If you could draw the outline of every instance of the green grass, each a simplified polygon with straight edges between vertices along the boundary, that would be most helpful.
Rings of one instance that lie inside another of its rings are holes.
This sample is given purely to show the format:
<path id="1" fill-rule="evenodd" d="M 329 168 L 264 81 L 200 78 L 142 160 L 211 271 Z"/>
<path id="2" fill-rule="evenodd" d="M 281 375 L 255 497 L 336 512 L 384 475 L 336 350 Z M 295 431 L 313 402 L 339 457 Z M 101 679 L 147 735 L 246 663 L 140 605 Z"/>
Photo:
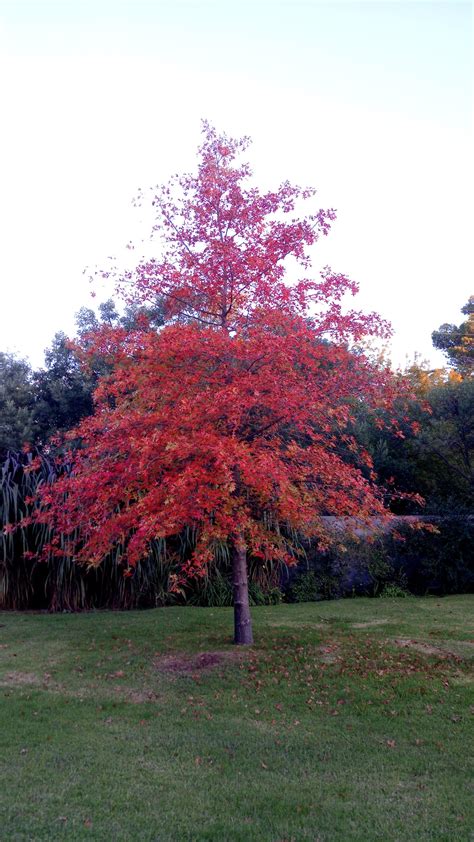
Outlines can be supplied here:
<path id="1" fill-rule="evenodd" d="M 469 746 L 472 706 L 472 597 L 462 596 L 440 599 L 350 600 L 253 609 L 256 645 L 245 652 L 230 645 L 232 614 L 230 609 L 173 608 L 142 612 L 69 615 L 1 614 L 0 761 L 2 765 L 0 838 L 7 840 L 126 840 L 224 842 L 320 840 L 324 842 L 444 840 L 454 842 L 472 839 L 472 763 Z M 199 653 L 221 653 L 213 657 L 198 658 Z"/>

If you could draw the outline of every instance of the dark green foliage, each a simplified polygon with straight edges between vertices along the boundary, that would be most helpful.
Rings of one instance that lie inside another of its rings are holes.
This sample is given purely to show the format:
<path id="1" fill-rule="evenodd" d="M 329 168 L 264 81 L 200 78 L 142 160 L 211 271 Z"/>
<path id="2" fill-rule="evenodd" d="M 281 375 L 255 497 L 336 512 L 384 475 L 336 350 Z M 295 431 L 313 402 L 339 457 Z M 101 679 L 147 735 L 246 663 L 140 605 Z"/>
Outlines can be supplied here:
<path id="1" fill-rule="evenodd" d="M 459 326 L 445 323 L 432 333 L 432 340 L 434 347 L 444 351 L 450 365 L 464 376 L 472 376 L 474 369 L 474 296 L 470 296 L 468 302 L 462 307 L 461 312 L 469 317 Z"/>
<path id="2" fill-rule="evenodd" d="M 391 583 L 385 585 L 379 594 L 379 598 L 388 598 L 392 599 L 397 598 L 404 598 L 410 596 L 410 593 L 403 587 L 395 583 Z"/>
<path id="3" fill-rule="evenodd" d="M 50 348 L 45 351 L 45 368 L 34 373 L 35 399 L 35 418 L 37 429 L 34 442 L 45 444 L 52 435 L 73 428 L 84 417 L 92 413 L 93 407 L 92 393 L 97 381 L 96 372 L 87 373 L 83 370 L 75 350 L 71 348 L 69 341 L 64 333 L 56 333 Z"/>
<path id="4" fill-rule="evenodd" d="M 93 412 L 93 393 L 99 378 L 110 371 L 108 364 L 100 356 L 95 355 L 89 359 L 87 369 L 83 364 L 76 348 L 64 333 L 58 332 L 55 336 L 51 345 L 45 352 L 45 367 L 33 373 L 34 401 L 35 437 L 31 440 L 36 444 L 44 444 L 55 434 L 69 430 L 76 426 L 82 418 Z M 121 326 L 130 329 L 138 325 L 140 320 L 147 320 L 147 324 L 154 330 L 160 323 L 160 308 L 148 309 L 127 308 L 122 317 L 116 310 L 113 300 L 109 300 L 99 305 L 99 317 L 91 308 L 81 307 L 75 318 L 78 337 L 82 349 L 91 348 L 88 335 L 105 327 Z"/>
<path id="5" fill-rule="evenodd" d="M 360 538 L 344 537 L 329 550 L 320 553 L 316 548 L 307 548 L 307 568 L 293 571 L 285 589 L 287 599 L 292 602 L 301 602 L 352 596 L 398 596 L 410 593 L 421 595 L 430 593 L 441 595 L 472 592 L 474 588 L 474 518 L 465 515 L 459 516 L 424 518 L 425 526 L 433 526 L 435 530 L 415 528 L 413 523 L 402 518 L 398 519 L 393 530 L 383 534 Z"/>
<path id="6" fill-rule="evenodd" d="M 17 453 L 9 452 L 1 466 L 0 517 L 0 607 L 17 609 L 31 607 L 35 597 L 36 582 L 42 573 L 31 557 L 51 539 L 48 527 L 39 524 L 26 526 L 20 524 L 31 512 L 31 506 L 26 500 L 34 496 L 41 484 L 52 480 L 56 474 L 54 462 L 45 456 L 42 457 L 40 467 L 33 471 L 27 470 L 35 454 Z M 19 528 L 14 531 L 8 531 L 10 525 L 20 523 Z"/>
<path id="7" fill-rule="evenodd" d="M 187 604 L 204 607 L 229 607 L 233 605 L 233 592 L 231 578 L 216 569 L 212 575 L 206 577 L 202 580 L 191 583 L 187 600 Z M 249 601 L 251 606 L 278 604 L 282 601 L 282 591 L 276 586 L 265 592 L 256 581 L 249 581 Z"/>
<path id="8" fill-rule="evenodd" d="M 431 414 L 423 426 L 420 434 L 413 443 L 426 490 L 427 497 L 438 504 L 438 509 L 447 513 L 454 508 L 462 508 L 468 512 L 474 512 L 474 380 L 464 380 L 457 382 L 450 382 L 432 389 L 428 394 L 427 398 L 431 408 Z"/>
<path id="9" fill-rule="evenodd" d="M 188 604 L 205 607 L 224 607 L 233 605 L 233 595 L 230 558 L 226 547 L 221 545 L 215 549 L 215 563 L 206 575 L 189 583 L 184 595 Z M 284 597 L 280 587 L 281 567 L 270 563 L 263 564 L 251 559 L 249 567 L 249 599 L 250 605 L 270 605 L 279 604 Z"/>
<path id="10" fill-rule="evenodd" d="M 57 332 L 45 354 L 45 365 L 33 373 L 28 363 L 9 354 L 0 352 L 0 458 L 4 457 L 7 451 L 18 451 L 26 443 L 35 446 L 44 446 L 52 436 L 71 429 L 93 411 L 93 393 L 99 377 L 110 370 L 105 361 L 98 356 L 92 357 L 86 370 L 81 361 L 77 350 L 63 332 Z M 76 315 L 76 327 L 81 346 L 88 348 L 88 334 L 103 327 L 120 326 L 131 330 L 146 325 L 152 330 L 156 330 L 163 322 L 160 305 L 152 307 L 128 307 L 122 315 L 117 312 L 113 301 L 109 300 L 99 305 L 99 316 L 91 309 L 82 307 Z"/>
<path id="11" fill-rule="evenodd" d="M 388 535 L 386 539 L 387 553 L 392 560 L 393 568 L 403 571 L 409 590 L 417 594 L 444 594 L 467 593 L 474 591 L 474 518 L 463 515 L 431 519 L 438 532 L 427 532 L 423 530 L 414 530 L 402 525 L 397 531 L 401 534 L 402 540 L 398 540 L 392 535 Z"/>
<path id="12" fill-rule="evenodd" d="M 474 381 L 470 379 L 450 381 L 429 388 L 423 401 L 413 402 L 409 414 L 404 410 L 397 419 L 403 436 L 398 435 L 388 426 L 380 430 L 360 407 L 354 429 L 354 434 L 372 456 L 375 471 L 381 483 L 386 484 L 395 491 L 420 494 L 426 500 L 423 508 L 409 499 L 397 499 L 396 493 L 390 502 L 392 511 L 399 515 L 415 514 L 446 515 L 455 512 L 468 514 L 474 512 Z M 412 423 L 419 425 L 419 433 L 414 432 Z"/>
<path id="13" fill-rule="evenodd" d="M 287 599 L 292 602 L 300 602 L 331 599 L 354 595 L 362 595 L 375 596 L 384 585 L 395 577 L 383 536 L 358 538 L 342 533 L 329 549 L 320 552 L 316 546 L 308 546 L 306 554 L 307 561 L 306 569 L 298 568 L 290 573 L 290 578 L 286 588 Z"/>
<path id="14" fill-rule="evenodd" d="M 193 605 L 205 607 L 229 607 L 233 605 L 233 595 L 232 584 L 227 575 L 223 575 L 219 570 L 215 570 L 213 574 L 195 582 L 190 590 L 186 600 L 189 605 Z"/>
<path id="15" fill-rule="evenodd" d="M 88 569 L 65 557 L 48 557 L 40 562 L 37 557 L 52 537 L 47 526 L 40 524 L 21 525 L 32 511 L 32 504 L 28 502 L 42 484 L 52 481 L 60 469 L 53 456 L 37 453 L 15 453 L 9 452 L 1 467 L 0 514 L 0 607 L 12 609 L 45 608 L 54 611 L 91 609 L 95 607 L 126 608 L 142 606 L 156 606 L 169 600 L 169 579 L 173 566 L 166 553 L 166 546 L 160 540 L 153 543 L 148 557 L 137 566 L 133 577 L 125 577 L 119 550 L 105 559 L 101 568 Z M 39 467 L 33 471 L 28 469 L 34 456 L 39 456 Z M 4 527 L 17 522 L 20 526 L 14 531 L 4 531 Z"/>
<path id="16" fill-rule="evenodd" d="M 294 580 L 292 584 L 288 589 L 287 594 L 290 602 L 309 602 L 321 599 L 320 586 L 320 581 L 315 572 L 306 570 L 300 573 Z"/>
<path id="17" fill-rule="evenodd" d="M 33 440 L 36 435 L 36 425 L 34 409 L 35 401 L 35 391 L 30 367 L 26 361 L 16 358 L 12 355 L 0 352 L 0 459 L 4 456 L 9 449 L 19 450 L 25 442 Z"/>
<path id="18" fill-rule="evenodd" d="M 33 373 L 27 362 L 0 352 L 0 458 L 4 458 L 8 451 L 19 451 L 26 442 L 34 447 L 44 445 L 53 434 L 73 428 L 85 415 L 92 413 L 92 395 L 97 379 L 97 372 L 85 373 L 80 364 L 77 354 L 70 346 L 67 337 L 62 333 L 57 333 L 50 347 L 45 351 L 45 367 Z"/>

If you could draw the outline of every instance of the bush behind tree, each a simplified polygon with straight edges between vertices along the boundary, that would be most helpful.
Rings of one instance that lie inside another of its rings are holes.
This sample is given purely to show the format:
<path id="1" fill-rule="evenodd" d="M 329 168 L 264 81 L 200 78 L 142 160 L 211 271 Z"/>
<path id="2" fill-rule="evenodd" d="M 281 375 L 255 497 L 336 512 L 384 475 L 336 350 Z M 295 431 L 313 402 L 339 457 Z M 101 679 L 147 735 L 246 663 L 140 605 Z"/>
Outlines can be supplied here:
<path id="1" fill-rule="evenodd" d="M 435 527 L 436 531 L 414 528 L 409 518 L 397 518 L 393 530 L 370 538 L 355 539 L 350 536 L 341 536 L 340 542 L 329 550 L 319 552 L 316 546 L 308 546 L 306 566 L 291 574 L 285 588 L 286 599 L 297 602 L 356 596 L 394 595 L 396 591 L 418 595 L 434 594 L 441 595 L 472 592 L 474 587 L 474 518 L 462 514 L 440 517 L 423 518 L 425 522 Z"/>

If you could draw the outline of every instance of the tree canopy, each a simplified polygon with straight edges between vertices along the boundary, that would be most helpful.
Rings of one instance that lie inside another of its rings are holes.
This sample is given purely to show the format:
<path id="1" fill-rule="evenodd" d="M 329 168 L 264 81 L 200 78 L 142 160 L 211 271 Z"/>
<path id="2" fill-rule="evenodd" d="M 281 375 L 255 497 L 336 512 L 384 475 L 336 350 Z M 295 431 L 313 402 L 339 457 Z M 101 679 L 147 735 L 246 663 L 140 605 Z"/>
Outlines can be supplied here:
<path id="1" fill-rule="evenodd" d="M 474 372 L 474 296 L 470 296 L 468 301 L 460 311 L 469 317 L 459 325 L 445 323 L 432 333 L 432 340 L 434 347 L 444 352 L 451 366 L 463 376 L 472 376 Z"/>
<path id="2" fill-rule="evenodd" d="M 308 277 L 311 247 L 328 232 L 336 214 L 331 208 L 297 216 L 299 202 L 313 201 L 315 191 L 285 184 L 264 194 L 249 184 L 250 167 L 238 161 L 249 140 L 232 140 L 205 123 L 197 173 L 176 178 L 152 194 L 156 215 L 153 233 L 162 239 L 161 255 L 140 262 L 135 271 L 116 277 L 118 290 L 130 305 L 146 307 L 161 303 L 165 317 L 162 329 L 109 324 L 87 336 L 86 352 L 107 361 L 111 370 L 100 378 L 94 397 L 94 411 L 68 435 L 81 440 L 81 448 L 70 454 L 71 470 L 42 492 L 41 516 L 61 535 L 48 549 L 96 565 L 114 548 L 121 547 L 129 576 L 153 540 L 190 528 L 196 533 L 196 547 L 182 574 L 197 577 L 205 570 L 217 544 L 226 546 L 233 559 L 235 641 L 244 644 L 252 641 L 247 585 L 247 556 L 294 563 L 294 550 L 288 538 L 294 531 L 326 541 L 321 515 L 382 515 L 385 511 L 381 492 L 374 483 L 370 457 L 349 432 L 355 406 L 363 400 L 368 411 L 389 410 L 400 382 L 356 347 L 365 336 L 387 336 L 390 328 L 377 316 L 343 308 L 343 297 L 357 293 L 357 285 L 327 267 L 316 278 Z M 291 257 L 304 271 L 304 278 L 288 280 L 287 261 Z M 341 456 L 341 440 L 352 459 Z"/>
<path id="3" fill-rule="evenodd" d="M 0 459 L 7 450 L 20 449 L 24 443 L 34 441 L 35 435 L 34 398 L 35 394 L 32 379 L 32 372 L 28 363 L 9 354 L 0 352 Z"/>

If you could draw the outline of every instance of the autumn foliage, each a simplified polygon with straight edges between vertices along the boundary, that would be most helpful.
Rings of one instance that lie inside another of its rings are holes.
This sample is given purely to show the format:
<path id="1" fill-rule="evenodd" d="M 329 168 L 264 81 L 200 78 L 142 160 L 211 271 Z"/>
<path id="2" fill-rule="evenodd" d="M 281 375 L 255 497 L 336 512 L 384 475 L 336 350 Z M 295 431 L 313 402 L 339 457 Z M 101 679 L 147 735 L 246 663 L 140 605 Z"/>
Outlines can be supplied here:
<path id="1" fill-rule="evenodd" d="M 153 539 L 176 535 L 187 526 L 196 532 L 196 546 L 182 576 L 201 575 L 219 544 L 228 546 L 233 558 L 237 642 L 252 642 L 246 578 L 246 557 L 296 561 L 290 537 L 294 532 L 326 541 L 321 515 L 349 515 L 364 518 L 385 512 L 381 494 L 372 479 L 370 459 L 348 432 L 354 407 L 363 400 L 367 408 L 387 410 L 397 390 L 391 373 L 372 362 L 360 347 L 365 336 L 386 336 L 389 328 L 378 317 L 343 308 L 343 296 L 357 292 L 356 284 L 326 267 L 315 279 L 308 277 L 309 249 L 328 232 L 336 214 L 330 208 L 299 217 L 296 208 L 302 202 L 313 204 L 314 192 L 286 184 L 267 194 L 247 185 L 250 169 L 238 159 L 249 143 L 220 136 L 206 123 L 197 174 L 173 179 L 168 186 L 152 191 L 156 216 L 153 236 L 161 238 L 160 255 L 116 279 L 123 298 L 143 304 L 162 303 L 166 325 L 158 331 L 142 326 L 130 331 L 108 327 L 98 332 L 86 353 L 102 354 L 111 365 L 111 373 L 101 379 L 95 394 L 95 412 L 69 435 L 82 446 L 70 452 L 71 470 L 43 492 L 43 515 L 62 537 L 60 545 L 49 548 L 95 565 L 112 549 L 121 546 L 128 576 Z M 304 278 L 288 278 L 286 259 L 301 267 Z"/>

